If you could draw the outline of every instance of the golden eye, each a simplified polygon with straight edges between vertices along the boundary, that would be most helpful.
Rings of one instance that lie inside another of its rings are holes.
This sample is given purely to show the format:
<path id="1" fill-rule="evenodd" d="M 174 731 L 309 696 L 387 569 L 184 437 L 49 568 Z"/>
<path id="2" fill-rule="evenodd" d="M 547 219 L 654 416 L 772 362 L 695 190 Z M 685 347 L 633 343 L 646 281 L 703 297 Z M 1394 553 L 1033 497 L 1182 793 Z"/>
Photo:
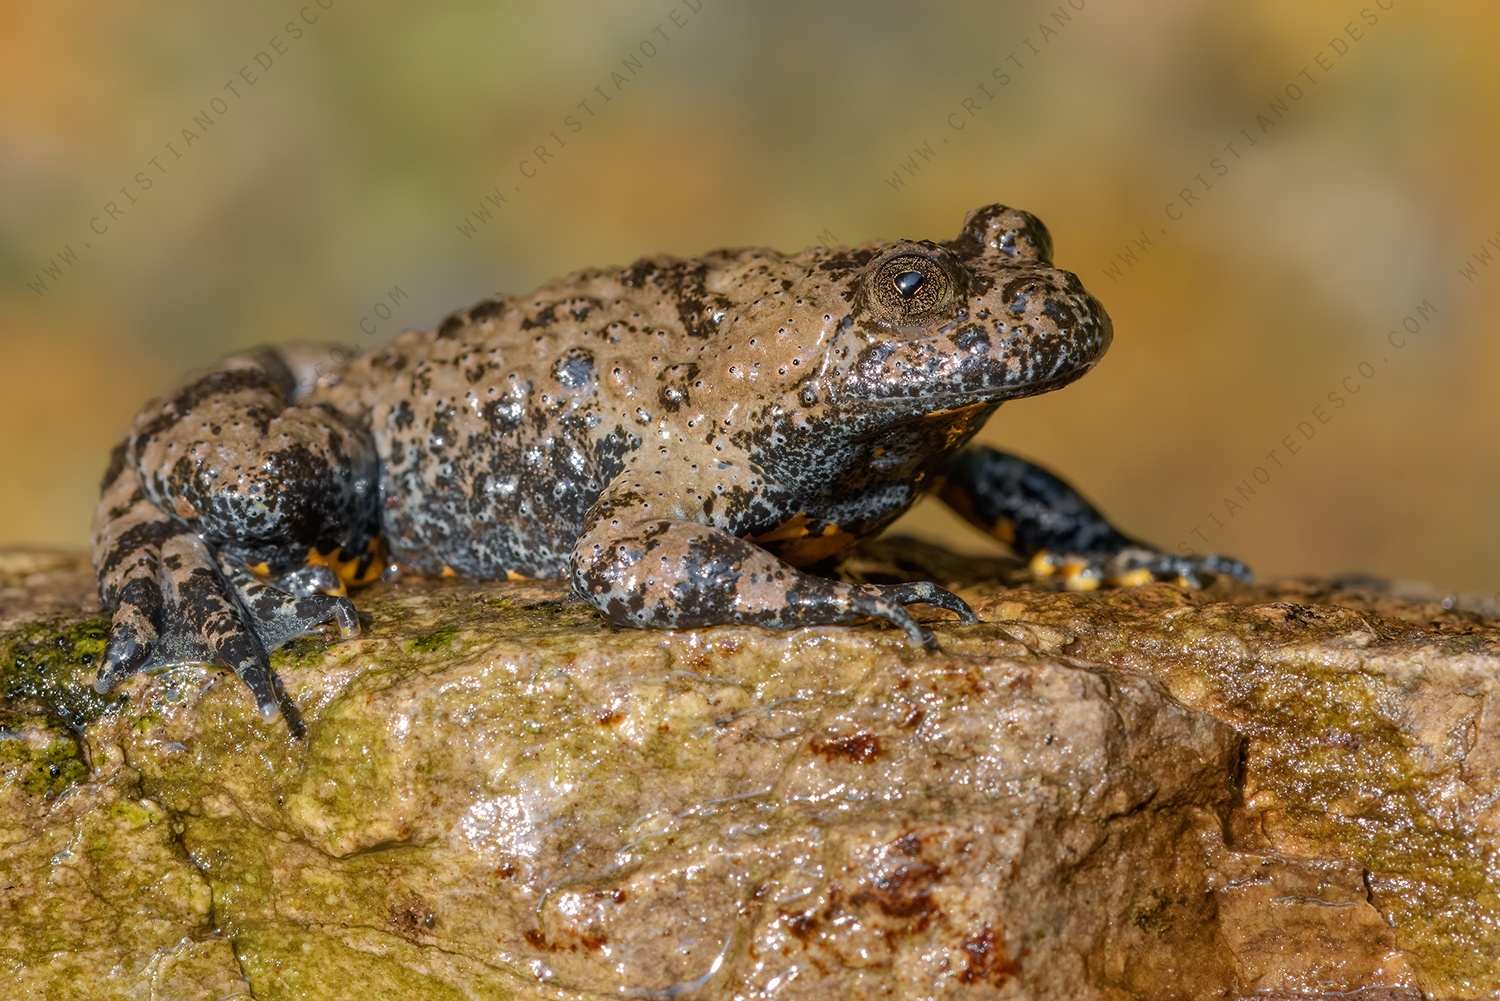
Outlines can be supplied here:
<path id="1" fill-rule="evenodd" d="M 935 316 L 951 304 L 953 283 L 945 269 L 931 257 L 915 254 L 901 254 L 883 263 L 873 276 L 871 289 L 875 302 L 895 322 L 905 324 L 921 322 Z"/>

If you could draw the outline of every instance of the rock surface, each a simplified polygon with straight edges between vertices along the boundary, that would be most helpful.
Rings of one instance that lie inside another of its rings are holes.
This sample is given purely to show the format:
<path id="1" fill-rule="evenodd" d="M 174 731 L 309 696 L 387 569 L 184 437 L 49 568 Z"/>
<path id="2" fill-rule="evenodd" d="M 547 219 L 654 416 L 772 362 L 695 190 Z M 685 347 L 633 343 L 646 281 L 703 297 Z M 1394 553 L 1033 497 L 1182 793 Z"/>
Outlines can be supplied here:
<path id="1" fill-rule="evenodd" d="M 933 610 L 941 650 L 922 654 L 880 624 L 774 633 L 740 627 L 670 634 L 613 630 L 555 585 L 408 581 L 365 592 L 366 635 L 345 644 L 304 638 L 273 659 L 308 728 L 305 742 L 260 719 L 242 685 L 219 671 L 183 667 L 98 697 L 89 686 L 106 631 L 83 558 L 72 554 L 0 553 L 0 998 L 332 998 L 1335 998 L 1500 997 L 1500 624 L 1435 599 L 1402 597 L 1370 580 L 1060 594 L 1023 579 L 1015 566 L 892 541 L 868 547 L 849 569 L 870 579 L 933 579 L 956 586 L 984 620 L 969 627 Z"/>

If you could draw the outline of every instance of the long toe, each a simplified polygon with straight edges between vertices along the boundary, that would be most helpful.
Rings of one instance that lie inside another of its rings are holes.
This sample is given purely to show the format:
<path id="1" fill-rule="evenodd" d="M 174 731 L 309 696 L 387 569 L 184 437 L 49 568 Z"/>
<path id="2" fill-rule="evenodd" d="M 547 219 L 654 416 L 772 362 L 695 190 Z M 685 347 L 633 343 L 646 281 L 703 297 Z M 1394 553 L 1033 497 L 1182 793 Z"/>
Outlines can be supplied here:
<path id="1" fill-rule="evenodd" d="M 271 722 L 280 714 L 284 717 L 291 735 L 296 738 L 305 736 L 305 728 L 296 706 L 285 693 L 279 679 L 263 659 L 251 659 L 236 666 L 235 671 L 252 693 L 259 713 L 264 721 Z"/>
<path id="2" fill-rule="evenodd" d="M 882 585 L 881 589 L 884 596 L 903 605 L 920 602 L 930 604 L 953 612 L 958 615 L 963 622 L 971 624 L 978 621 L 978 617 L 964 600 L 949 590 L 930 582 L 912 582 L 894 585 Z"/>
<path id="3" fill-rule="evenodd" d="M 904 585 L 856 585 L 848 597 L 848 607 L 856 613 L 885 620 L 902 629 L 913 644 L 927 647 L 930 637 L 903 606 L 901 600 L 888 597 L 888 592 L 893 588 L 899 588 Z"/>
<path id="4" fill-rule="evenodd" d="M 149 655 L 149 646 L 139 636 L 132 625 L 118 622 L 112 627 L 104 659 L 94 684 L 95 691 L 105 695 L 118 683 L 141 668 Z"/>

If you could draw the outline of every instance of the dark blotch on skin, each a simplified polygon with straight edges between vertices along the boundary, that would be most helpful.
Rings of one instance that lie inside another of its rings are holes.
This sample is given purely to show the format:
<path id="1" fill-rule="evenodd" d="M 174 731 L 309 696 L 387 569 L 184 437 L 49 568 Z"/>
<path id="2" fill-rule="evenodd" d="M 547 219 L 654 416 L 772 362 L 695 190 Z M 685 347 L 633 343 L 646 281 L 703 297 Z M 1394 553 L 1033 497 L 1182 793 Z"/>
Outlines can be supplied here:
<path id="1" fill-rule="evenodd" d="M 503 313 L 509 304 L 509 300 L 492 298 L 480 302 L 470 309 L 467 314 L 468 322 L 475 324 L 481 323 Z"/>
<path id="2" fill-rule="evenodd" d="M 621 272 L 621 283 L 628 288 L 640 288 L 652 277 L 656 274 L 658 269 L 656 263 L 650 259 L 643 258 L 637 261 L 628 268 Z"/>
<path id="3" fill-rule="evenodd" d="M 402 400 L 396 405 L 392 419 L 394 426 L 401 430 L 409 430 L 416 417 L 409 401 Z"/>
<path id="4" fill-rule="evenodd" d="M 551 326 L 557 321 L 556 312 L 556 303 L 548 303 L 545 307 L 541 308 L 534 315 L 521 319 L 520 330 L 530 330 L 538 328 L 546 328 Z"/>
<path id="5" fill-rule="evenodd" d="M 559 382 L 571 389 L 578 389 L 587 386 L 594 377 L 594 366 L 592 353 L 580 348 L 571 348 L 554 366 L 554 375 Z"/>
<path id="6" fill-rule="evenodd" d="M 119 540 L 96 569 L 101 576 L 109 575 L 127 561 L 135 559 L 140 552 L 159 550 L 161 545 L 170 537 L 184 531 L 181 526 L 170 521 L 162 520 L 140 524 L 122 533 Z"/>

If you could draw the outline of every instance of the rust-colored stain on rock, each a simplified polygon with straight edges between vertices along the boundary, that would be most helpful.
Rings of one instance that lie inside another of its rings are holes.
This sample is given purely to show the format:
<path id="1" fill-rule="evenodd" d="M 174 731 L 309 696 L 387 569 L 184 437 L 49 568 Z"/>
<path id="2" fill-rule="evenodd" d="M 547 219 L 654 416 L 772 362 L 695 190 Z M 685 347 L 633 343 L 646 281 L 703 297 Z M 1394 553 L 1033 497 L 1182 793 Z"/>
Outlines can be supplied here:
<path id="1" fill-rule="evenodd" d="M 964 983 L 986 982 L 999 986 L 1019 973 L 1021 968 L 1018 962 L 1008 956 L 990 926 L 985 925 L 978 935 L 963 942 L 963 950 L 967 954 L 968 964 L 959 975 L 959 980 Z"/>
<path id="2" fill-rule="evenodd" d="M 809 749 L 828 760 L 842 759 L 857 763 L 866 763 L 875 759 L 880 753 L 880 742 L 877 736 L 867 733 L 857 733 L 842 737 L 818 736 L 809 742 Z"/>

